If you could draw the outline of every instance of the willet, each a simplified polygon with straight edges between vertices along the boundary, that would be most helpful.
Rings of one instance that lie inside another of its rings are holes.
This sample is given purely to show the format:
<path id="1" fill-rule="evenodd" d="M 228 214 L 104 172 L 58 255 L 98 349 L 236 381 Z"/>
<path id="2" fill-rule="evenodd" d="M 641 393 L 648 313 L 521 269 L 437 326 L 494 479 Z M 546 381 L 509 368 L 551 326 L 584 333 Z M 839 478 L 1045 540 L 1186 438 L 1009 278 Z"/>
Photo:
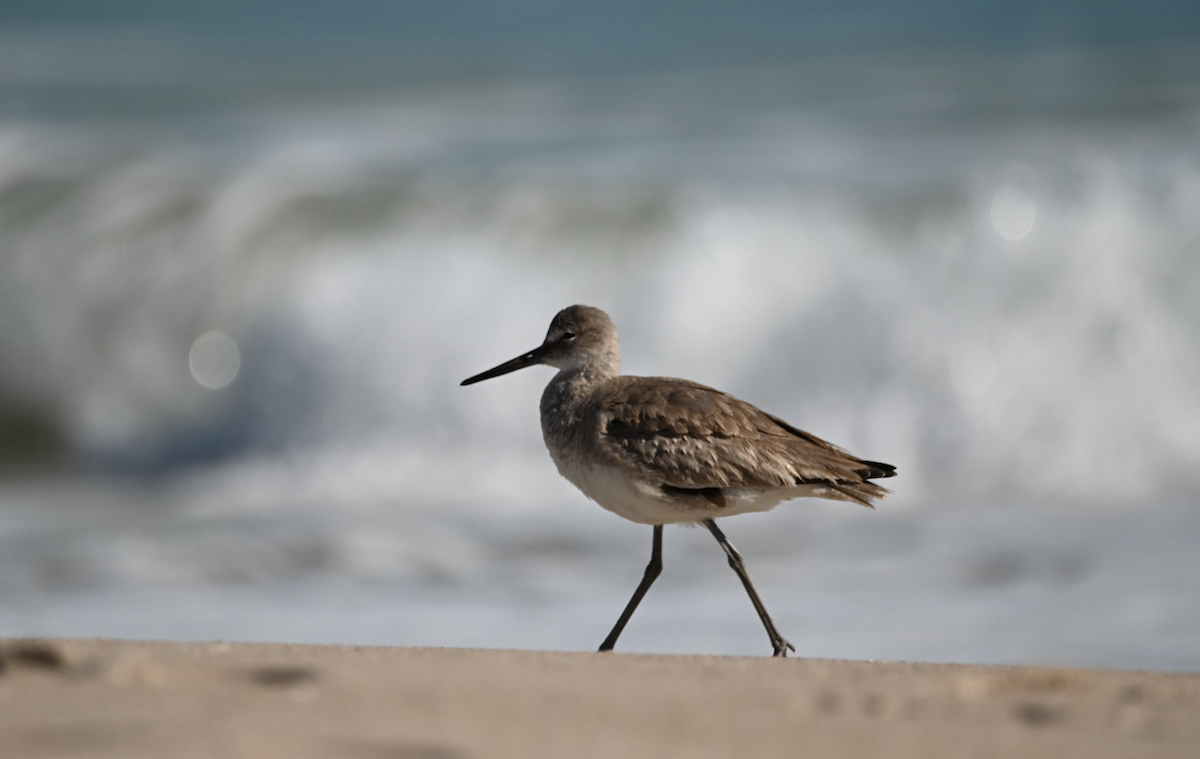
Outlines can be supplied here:
<path id="1" fill-rule="evenodd" d="M 774 508 L 779 502 L 803 496 L 849 501 L 873 508 L 870 501 L 890 492 L 869 480 L 895 476 L 895 466 L 856 458 L 845 451 L 725 393 L 681 378 L 619 376 L 619 345 L 616 330 L 608 315 L 599 309 L 578 305 L 561 310 L 553 319 L 542 346 L 460 383 L 465 386 L 541 363 L 559 369 L 542 394 L 540 409 L 544 441 L 560 474 L 603 507 L 629 520 L 653 526 L 652 556 L 639 586 L 599 650 L 609 652 L 661 569 L 663 524 L 700 522 L 714 535 L 744 586 L 768 634 L 776 657 L 796 648 L 780 635 L 752 584 L 741 557 L 713 519 Z"/>

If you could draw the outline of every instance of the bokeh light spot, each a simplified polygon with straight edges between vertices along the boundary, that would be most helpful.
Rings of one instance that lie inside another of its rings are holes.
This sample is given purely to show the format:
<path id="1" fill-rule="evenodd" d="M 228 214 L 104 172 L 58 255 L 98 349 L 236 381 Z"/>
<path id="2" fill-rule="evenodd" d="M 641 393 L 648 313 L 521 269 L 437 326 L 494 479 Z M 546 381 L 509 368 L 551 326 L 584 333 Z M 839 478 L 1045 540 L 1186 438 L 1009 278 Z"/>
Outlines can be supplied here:
<path id="1" fill-rule="evenodd" d="M 990 214 L 993 225 L 999 235 L 1009 241 L 1018 241 L 1026 237 L 1032 229 L 1036 218 L 1036 205 L 1032 197 L 1020 189 L 1010 186 L 1005 186 L 997 190 L 992 199 Z"/>
<path id="2" fill-rule="evenodd" d="M 224 388 L 234 381 L 239 373 L 241 361 L 240 351 L 235 341 L 228 335 L 219 331 L 211 330 L 199 336 L 193 343 L 189 352 L 189 367 L 194 378 L 200 385 L 213 390 Z"/>

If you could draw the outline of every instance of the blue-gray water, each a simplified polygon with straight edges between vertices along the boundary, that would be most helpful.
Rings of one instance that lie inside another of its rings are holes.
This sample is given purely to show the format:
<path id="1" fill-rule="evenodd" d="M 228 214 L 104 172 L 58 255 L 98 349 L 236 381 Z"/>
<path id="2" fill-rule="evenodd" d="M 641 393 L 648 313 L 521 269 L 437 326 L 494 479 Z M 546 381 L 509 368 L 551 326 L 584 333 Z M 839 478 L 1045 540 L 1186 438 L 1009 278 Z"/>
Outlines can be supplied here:
<path id="1" fill-rule="evenodd" d="M 18 3 L 0 14 L 0 478 L 0 634 L 307 641 L 588 650 L 598 645 L 637 583 L 649 554 L 650 530 L 601 511 L 559 478 L 541 445 L 536 402 L 551 370 L 533 369 L 465 389 L 458 381 L 537 345 L 556 310 L 577 301 L 608 309 L 620 329 L 627 373 L 685 376 L 728 390 L 860 455 L 898 465 L 893 494 L 877 510 L 805 500 L 726 522 L 782 631 L 808 656 L 1200 669 L 1200 299 L 1200 38 L 1191 6 L 1169 3 L 1049 13 L 1013 1 L 939 15 L 937 3 L 880 16 L 871 2 L 805 13 L 756 3 L 745 17 L 715 5 L 689 14 L 628 8 L 599 16 L 573 4 L 517 5 L 491 20 L 474 4 L 373 18 L 367 3 L 324 17 L 314 4 L 268 34 L 271 6 L 112 4 L 60 18 Z M 744 592 L 706 531 L 668 529 L 664 573 L 620 641 L 623 651 L 769 653 L 769 646 Z"/>

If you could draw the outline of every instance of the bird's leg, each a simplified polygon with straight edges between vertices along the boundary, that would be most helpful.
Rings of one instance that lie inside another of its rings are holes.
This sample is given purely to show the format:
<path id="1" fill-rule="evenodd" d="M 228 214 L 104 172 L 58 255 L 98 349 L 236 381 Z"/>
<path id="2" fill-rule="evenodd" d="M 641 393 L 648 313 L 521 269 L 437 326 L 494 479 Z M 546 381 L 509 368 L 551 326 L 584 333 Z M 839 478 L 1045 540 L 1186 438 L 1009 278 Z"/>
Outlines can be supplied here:
<path id="1" fill-rule="evenodd" d="M 710 531 L 719 543 L 727 555 L 729 564 L 741 580 L 769 636 L 776 657 L 786 657 L 788 650 L 795 651 L 794 646 L 780 635 L 752 584 L 741 556 L 712 519 L 706 519 L 703 523 Z"/>
<path id="2" fill-rule="evenodd" d="M 647 566 L 642 580 L 613 628 L 598 650 L 600 652 L 611 651 L 624 628 L 642 599 L 656 578 L 662 573 L 662 539 L 663 529 L 662 525 L 654 525 L 653 531 L 652 556 Z"/>

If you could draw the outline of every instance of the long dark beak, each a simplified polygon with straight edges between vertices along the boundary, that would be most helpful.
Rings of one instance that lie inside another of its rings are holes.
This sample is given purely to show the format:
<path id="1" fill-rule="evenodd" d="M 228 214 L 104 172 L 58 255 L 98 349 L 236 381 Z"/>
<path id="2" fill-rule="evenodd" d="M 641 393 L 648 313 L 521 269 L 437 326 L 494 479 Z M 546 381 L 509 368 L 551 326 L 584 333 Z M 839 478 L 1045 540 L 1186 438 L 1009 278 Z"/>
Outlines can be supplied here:
<path id="1" fill-rule="evenodd" d="M 465 386 L 513 372 L 526 367 L 542 363 L 542 359 L 546 351 L 545 344 L 529 352 L 486 371 L 471 377 L 461 382 L 459 386 Z"/>

